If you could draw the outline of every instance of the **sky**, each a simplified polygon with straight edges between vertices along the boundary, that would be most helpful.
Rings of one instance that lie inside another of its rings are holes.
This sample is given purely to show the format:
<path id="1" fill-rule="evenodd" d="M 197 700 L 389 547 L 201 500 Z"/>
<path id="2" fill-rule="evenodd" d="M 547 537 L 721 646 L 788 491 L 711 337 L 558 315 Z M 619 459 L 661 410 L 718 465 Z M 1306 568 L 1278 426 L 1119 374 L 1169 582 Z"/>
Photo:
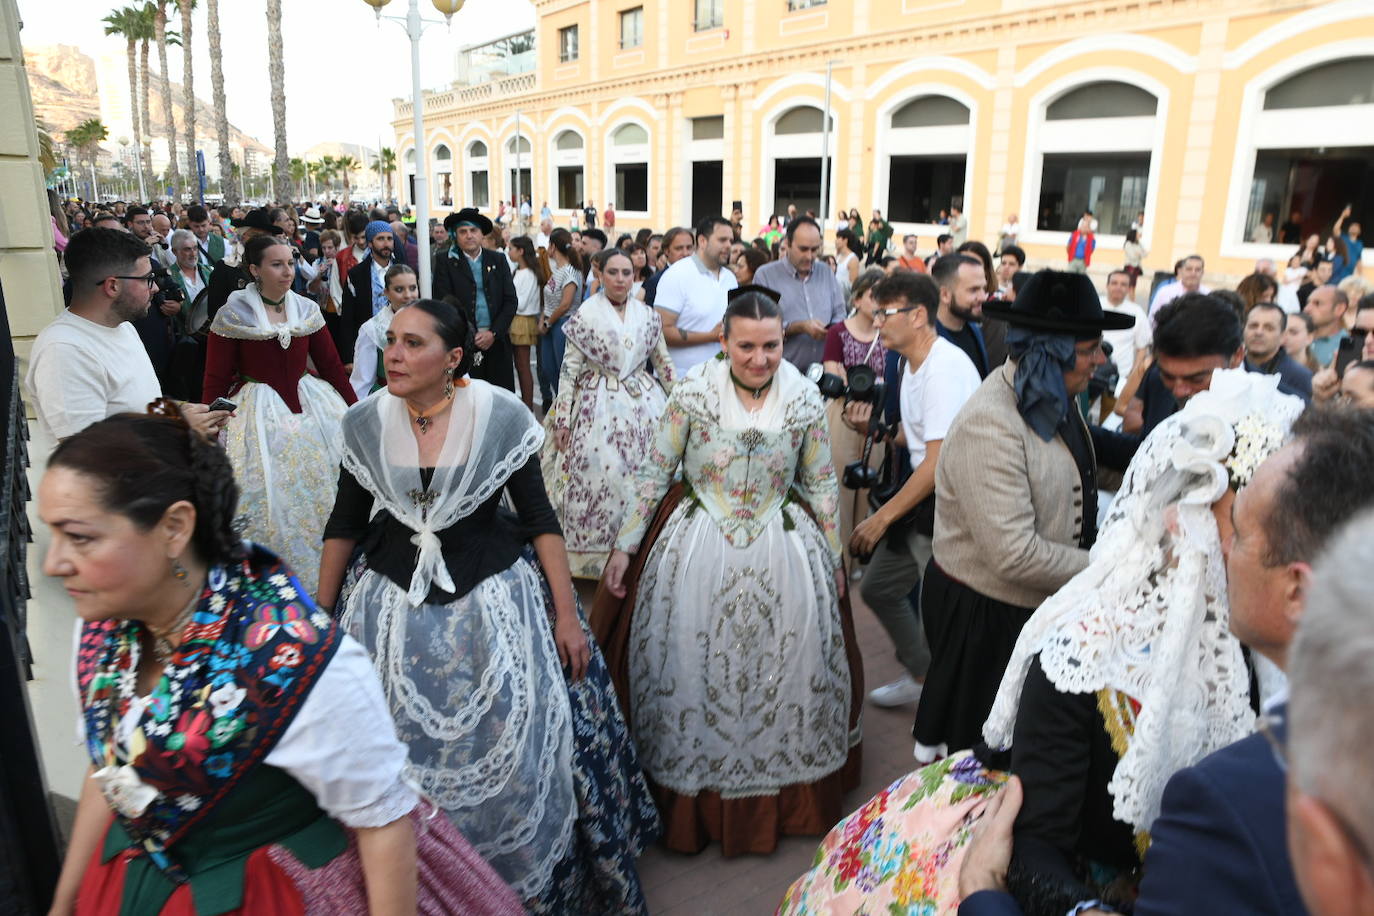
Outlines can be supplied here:
<path id="1" fill-rule="evenodd" d="M 283 0 L 282 27 L 285 58 L 288 147 L 293 155 L 326 141 L 394 146 L 392 99 L 411 97 L 410 45 L 402 24 L 377 20 L 373 9 L 361 0 Z M 271 148 L 274 143 L 267 58 L 265 0 L 219 0 L 228 117 L 231 123 Z M 426 89 L 447 88 L 452 81 L 455 55 L 459 47 L 479 43 L 535 25 L 535 10 L 530 0 L 469 0 L 447 28 L 430 0 L 419 0 L 421 16 L 439 23 L 426 28 L 421 44 L 421 82 Z M 27 46 L 74 45 L 90 55 L 108 49 L 123 56 L 126 47 L 119 37 L 104 35 L 103 16 L 133 0 L 17 0 L 22 23 L 21 41 Z M 196 95 L 209 103 L 212 98 L 204 3 L 198 2 L 193 14 L 194 75 Z M 181 81 L 182 49 L 169 48 L 168 65 L 172 80 Z M 409 0 L 391 0 L 383 14 L 404 16 Z M 157 73 L 157 48 L 152 48 L 151 67 Z"/>

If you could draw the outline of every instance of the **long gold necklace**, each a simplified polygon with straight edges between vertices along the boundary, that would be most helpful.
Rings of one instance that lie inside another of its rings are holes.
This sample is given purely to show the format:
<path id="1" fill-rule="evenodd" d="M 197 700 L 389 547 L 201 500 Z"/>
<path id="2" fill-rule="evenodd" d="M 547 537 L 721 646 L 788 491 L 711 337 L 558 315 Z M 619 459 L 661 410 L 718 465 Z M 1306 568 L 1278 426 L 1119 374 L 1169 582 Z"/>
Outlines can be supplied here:
<path id="1" fill-rule="evenodd" d="M 166 665 L 178 647 L 171 644 L 171 638 L 180 634 L 189 622 L 200 599 L 200 590 L 197 590 L 194 596 L 186 606 L 169 625 L 164 628 L 156 628 L 148 624 L 147 628 L 154 639 L 154 653 L 159 663 Z"/>

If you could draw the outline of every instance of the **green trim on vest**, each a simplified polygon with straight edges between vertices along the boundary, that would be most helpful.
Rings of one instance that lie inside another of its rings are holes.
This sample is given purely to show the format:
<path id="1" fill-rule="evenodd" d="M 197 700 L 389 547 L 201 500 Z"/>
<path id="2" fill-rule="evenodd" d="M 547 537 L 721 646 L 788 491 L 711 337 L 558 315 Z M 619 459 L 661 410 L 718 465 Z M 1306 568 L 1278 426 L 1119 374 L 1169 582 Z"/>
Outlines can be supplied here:
<path id="1" fill-rule="evenodd" d="M 320 868 L 346 851 L 348 839 L 343 826 L 325 815 L 307 789 L 282 770 L 264 764 L 251 771 L 205 822 L 192 829 L 188 836 L 167 851 L 188 874 L 196 916 L 219 916 L 242 906 L 246 860 L 256 849 L 273 844 L 285 847 L 308 868 Z M 126 916 L 141 916 L 159 913 L 177 886 L 144 855 L 138 855 L 127 863 L 120 912 Z M 100 861 L 107 863 L 127 850 L 139 851 L 116 817 L 107 832 Z"/>

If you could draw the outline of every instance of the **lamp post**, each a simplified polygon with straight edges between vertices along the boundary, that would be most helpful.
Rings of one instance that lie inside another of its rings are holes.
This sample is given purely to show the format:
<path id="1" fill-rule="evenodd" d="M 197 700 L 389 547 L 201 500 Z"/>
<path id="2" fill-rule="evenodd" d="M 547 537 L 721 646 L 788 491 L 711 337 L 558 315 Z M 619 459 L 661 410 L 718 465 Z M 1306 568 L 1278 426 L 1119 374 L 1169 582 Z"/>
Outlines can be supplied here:
<path id="1" fill-rule="evenodd" d="M 375 10 L 379 22 L 383 18 L 403 24 L 411 43 L 413 134 L 413 145 L 416 155 L 416 169 L 414 191 L 416 214 L 415 232 L 416 236 L 420 295 L 425 298 L 430 297 L 432 290 L 432 266 L 430 262 L 429 205 L 427 171 L 427 157 L 423 118 L 423 94 L 420 71 L 420 40 L 426 25 L 437 24 L 437 20 L 425 20 L 420 17 L 419 0 L 409 0 L 408 12 L 404 17 L 382 16 L 382 9 L 392 0 L 362 0 Z M 434 7 L 445 16 L 445 22 L 450 25 L 452 16 L 463 7 L 465 0 L 431 0 Z"/>

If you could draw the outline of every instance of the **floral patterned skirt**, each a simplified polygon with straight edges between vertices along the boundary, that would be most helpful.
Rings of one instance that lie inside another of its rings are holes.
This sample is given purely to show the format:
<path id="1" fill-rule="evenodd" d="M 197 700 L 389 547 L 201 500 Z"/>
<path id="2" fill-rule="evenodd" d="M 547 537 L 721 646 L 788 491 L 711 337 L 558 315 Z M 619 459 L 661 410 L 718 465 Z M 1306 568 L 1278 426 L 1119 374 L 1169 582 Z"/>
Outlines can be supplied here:
<path id="1" fill-rule="evenodd" d="M 967 750 L 903 776 L 835 826 L 821 843 L 812 868 L 794 882 L 776 913 L 780 916 L 843 914 L 882 916 L 955 914 L 959 906 L 958 877 L 970 832 L 991 799 L 1006 782 L 1007 773 L 988 769 Z"/>

